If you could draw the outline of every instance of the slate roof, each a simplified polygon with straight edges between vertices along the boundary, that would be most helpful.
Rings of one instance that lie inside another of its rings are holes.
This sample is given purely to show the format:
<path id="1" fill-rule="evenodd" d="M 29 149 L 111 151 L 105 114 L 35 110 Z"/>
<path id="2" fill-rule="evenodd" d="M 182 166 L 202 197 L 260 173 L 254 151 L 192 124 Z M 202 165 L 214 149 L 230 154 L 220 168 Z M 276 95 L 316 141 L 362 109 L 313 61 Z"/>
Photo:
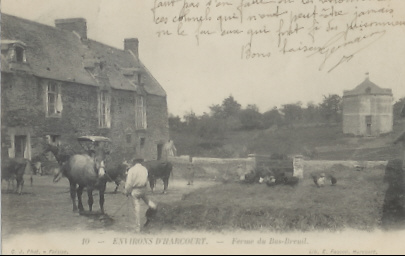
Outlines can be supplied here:
<path id="1" fill-rule="evenodd" d="M 134 70 L 142 72 L 143 76 L 144 89 L 147 93 L 160 96 L 166 96 L 166 93 L 158 82 L 140 61 L 128 51 L 109 46 L 90 39 L 82 39 L 75 33 L 2 13 L 1 18 L 1 37 L 2 43 L 17 41 L 23 42 L 26 46 L 26 54 L 29 70 L 34 75 L 40 77 L 89 85 L 94 86 L 110 86 L 115 89 L 138 91 L 142 90 L 137 83 L 137 78 L 128 77 L 128 70 Z M 95 62 L 104 62 L 103 71 L 96 72 L 96 76 L 89 67 Z M 1 68 L 2 72 L 11 72 L 9 64 L 4 56 L 1 57 Z"/>
<path id="2" fill-rule="evenodd" d="M 366 78 L 362 83 L 357 86 L 352 90 L 344 91 L 343 96 L 348 96 L 365 95 L 369 94 L 374 95 L 388 95 L 392 96 L 392 90 L 390 89 L 381 88 L 369 80 L 369 78 Z"/>

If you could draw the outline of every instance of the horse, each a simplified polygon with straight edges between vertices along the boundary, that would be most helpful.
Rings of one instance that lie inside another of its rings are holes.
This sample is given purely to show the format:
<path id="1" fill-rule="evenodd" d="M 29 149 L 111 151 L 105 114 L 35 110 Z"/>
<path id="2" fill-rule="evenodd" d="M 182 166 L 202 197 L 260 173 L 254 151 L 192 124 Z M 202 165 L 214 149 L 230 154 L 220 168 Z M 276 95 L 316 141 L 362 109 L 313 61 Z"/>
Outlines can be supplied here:
<path id="1" fill-rule="evenodd" d="M 48 152 L 51 152 L 54 156 L 56 160 L 60 166 L 67 162 L 73 154 L 69 154 L 65 152 L 66 151 L 67 150 L 62 150 L 61 146 L 57 146 L 52 144 L 47 144 L 47 145 L 43 153 L 44 154 Z"/>
<path id="2" fill-rule="evenodd" d="M 2 158 L 1 165 L 1 179 L 4 180 L 8 181 L 8 187 L 7 189 L 9 190 L 10 181 L 14 180 L 15 179 L 17 183 L 16 191 L 20 196 L 22 193 L 24 183 L 24 179 L 23 177 L 25 173 L 30 174 L 31 174 L 31 186 L 32 184 L 32 171 L 33 165 L 31 161 L 27 159 L 23 158 L 10 158 L 6 157 L 8 158 Z"/>
<path id="3" fill-rule="evenodd" d="M 87 187 L 89 211 L 92 212 L 93 198 L 92 192 L 96 189 L 99 190 L 100 200 L 99 198 L 101 214 L 104 214 L 104 194 L 106 187 L 105 173 L 104 154 L 100 151 L 92 156 L 84 154 L 76 154 L 70 157 L 67 161 L 63 161 L 59 169 L 56 170 L 53 181 L 57 182 L 64 176 L 69 180 L 70 186 L 70 193 L 73 205 L 73 212 L 83 212 L 84 208 L 82 202 L 82 194 L 85 187 Z M 76 195 L 77 193 L 78 205 L 76 205 Z"/>

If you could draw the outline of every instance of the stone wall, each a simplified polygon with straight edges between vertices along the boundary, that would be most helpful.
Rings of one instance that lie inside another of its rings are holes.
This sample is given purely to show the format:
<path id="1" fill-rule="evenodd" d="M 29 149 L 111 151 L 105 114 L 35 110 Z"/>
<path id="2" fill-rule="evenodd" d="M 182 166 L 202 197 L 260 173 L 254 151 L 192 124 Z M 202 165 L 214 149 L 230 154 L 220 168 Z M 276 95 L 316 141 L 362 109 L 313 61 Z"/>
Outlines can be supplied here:
<path id="1" fill-rule="evenodd" d="M 63 109 L 62 114 L 58 117 L 46 117 L 46 87 L 49 80 L 33 76 L 22 72 L 10 73 L 3 73 L 1 86 L 2 136 L 2 156 L 8 155 L 8 150 L 13 144 L 11 138 L 15 135 L 26 135 L 31 149 L 30 159 L 43 151 L 43 136 L 48 135 L 60 135 L 62 143 L 67 144 L 75 151 L 84 152 L 75 138 L 84 135 L 97 135 L 109 137 L 112 141 L 111 159 L 116 163 L 132 158 L 140 147 L 140 137 L 145 137 L 144 149 L 145 159 L 157 159 L 157 144 L 167 141 L 169 136 L 168 125 L 167 105 L 166 98 L 150 95 L 146 95 L 148 128 L 144 131 L 135 131 L 135 92 L 130 91 L 116 90 L 111 90 L 111 128 L 100 128 L 98 124 L 98 87 L 68 82 L 55 81 L 61 86 Z"/>
<path id="2" fill-rule="evenodd" d="M 235 180 L 238 180 L 237 168 L 240 163 L 246 174 L 255 168 L 255 157 L 226 159 L 214 158 L 193 157 L 193 162 L 195 173 L 195 177 L 201 179 L 215 179 L 220 180 L 223 175 L 227 173 L 229 177 Z M 327 173 L 335 169 L 353 171 L 366 171 L 370 168 L 380 168 L 384 171 L 387 161 L 339 161 L 317 160 L 302 160 L 302 178 L 306 179 L 310 179 L 312 173 L 319 173 L 323 172 Z M 173 173 L 176 179 L 181 179 L 182 178 L 186 179 L 188 170 L 189 158 L 188 154 L 182 156 L 174 157 L 170 157 L 169 160 L 173 165 Z"/>
<path id="3" fill-rule="evenodd" d="M 215 179 L 219 179 L 226 173 L 231 178 L 239 179 L 237 172 L 238 165 L 241 165 L 244 172 L 247 173 L 255 168 L 255 158 L 233 158 L 225 159 L 215 158 L 193 157 L 193 163 L 195 171 L 195 178 Z M 176 177 L 186 177 L 188 169 L 189 159 L 189 155 L 174 157 L 170 157 L 169 159 L 173 164 L 173 171 Z"/>

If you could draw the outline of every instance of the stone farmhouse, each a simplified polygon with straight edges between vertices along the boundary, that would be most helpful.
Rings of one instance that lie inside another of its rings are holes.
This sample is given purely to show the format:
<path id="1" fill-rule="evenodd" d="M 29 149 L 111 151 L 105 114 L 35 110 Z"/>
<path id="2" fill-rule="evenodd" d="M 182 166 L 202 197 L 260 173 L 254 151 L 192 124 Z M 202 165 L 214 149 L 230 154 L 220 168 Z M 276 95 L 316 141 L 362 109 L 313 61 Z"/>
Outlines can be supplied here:
<path id="1" fill-rule="evenodd" d="M 115 48 L 87 38 L 87 30 L 86 19 L 80 18 L 55 20 L 55 27 L 45 25 L 2 13 L 1 23 L 1 143 L 2 156 L 33 158 L 43 150 L 43 138 L 48 135 L 54 143 L 66 144 L 76 151 L 81 149 L 76 137 L 87 135 L 96 135 L 108 137 L 112 140 L 111 147 L 111 158 L 117 161 L 133 158 L 135 154 L 141 155 L 146 159 L 157 159 L 161 157 L 163 145 L 169 139 L 167 99 L 166 92 L 139 59 L 138 46 L 138 38 L 129 38 L 124 40 L 123 49 Z"/>

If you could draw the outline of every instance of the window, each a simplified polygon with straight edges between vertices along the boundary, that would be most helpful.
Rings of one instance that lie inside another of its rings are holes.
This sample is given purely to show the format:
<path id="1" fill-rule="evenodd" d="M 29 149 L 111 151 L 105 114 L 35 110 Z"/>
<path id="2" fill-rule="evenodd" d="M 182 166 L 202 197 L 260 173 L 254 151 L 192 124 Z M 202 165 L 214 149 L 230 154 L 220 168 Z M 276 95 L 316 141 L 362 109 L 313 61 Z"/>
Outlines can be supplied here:
<path id="1" fill-rule="evenodd" d="M 140 145 L 142 148 L 145 144 L 145 138 L 143 137 L 141 138 L 140 139 Z"/>
<path id="2" fill-rule="evenodd" d="M 99 96 L 99 127 L 104 128 L 110 128 L 111 123 L 110 120 L 110 95 L 108 91 L 100 91 Z"/>
<path id="3" fill-rule="evenodd" d="M 26 58 L 25 49 L 22 45 L 18 44 L 14 44 L 9 50 L 9 60 L 12 62 L 22 63 L 26 63 L 27 62 Z"/>
<path id="4" fill-rule="evenodd" d="M 47 85 L 47 93 L 46 91 L 47 97 L 47 116 L 50 117 L 60 117 L 62 112 L 63 108 L 61 93 L 61 86 L 55 82 L 53 81 L 49 81 Z"/>
<path id="5" fill-rule="evenodd" d="M 146 106 L 145 101 L 143 96 L 137 96 L 135 102 L 135 125 L 136 129 L 146 129 L 147 127 L 146 110 Z"/>

